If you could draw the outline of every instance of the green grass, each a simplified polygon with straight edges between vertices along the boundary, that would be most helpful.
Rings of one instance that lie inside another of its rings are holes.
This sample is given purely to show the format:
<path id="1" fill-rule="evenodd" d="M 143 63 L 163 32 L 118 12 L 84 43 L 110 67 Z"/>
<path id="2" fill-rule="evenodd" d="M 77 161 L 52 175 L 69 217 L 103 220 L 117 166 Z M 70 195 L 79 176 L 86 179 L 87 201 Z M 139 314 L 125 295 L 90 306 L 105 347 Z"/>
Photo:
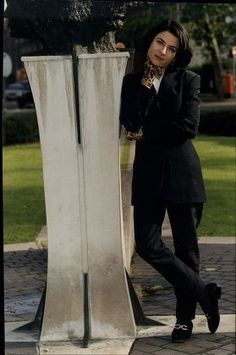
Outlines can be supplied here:
<path id="1" fill-rule="evenodd" d="M 235 235 L 235 214 L 236 210 L 235 201 L 235 138 L 233 137 L 211 136 L 201 135 L 196 139 L 194 140 L 194 144 L 200 156 L 207 193 L 207 202 L 204 206 L 203 217 L 199 229 L 199 235 L 202 236 L 206 235 L 225 236 L 231 236 Z"/>
<path id="2" fill-rule="evenodd" d="M 202 220 L 198 230 L 200 236 L 235 236 L 235 214 L 236 210 L 235 199 L 235 137 L 229 137 L 200 135 L 193 141 L 200 157 L 207 194 L 207 202 L 204 206 L 204 208 Z M 121 165 L 124 170 L 128 166 L 130 143 L 126 140 L 121 159 Z"/>
<path id="3" fill-rule="evenodd" d="M 3 170 L 4 238 L 5 243 L 17 243 L 21 242 L 34 241 L 36 236 L 45 222 L 45 211 L 42 172 L 41 152 L 39 144 L 24 144 L 26 145 L 9 146 L 3 148 L 3 157 L 4 165 Z M 232 137 L 217 137 L 200 135 L 194 142 L 196 148 L 200 156 L 208 196 L 208 200 L 204 207 L 203 218 L 199 228 L 199 236 L 207 235 L 228 236 L 235 235 L 235 139 Z M 121 162 L 121 168 L 126 169 L 128 164 L 130 146 L 128 140 L 122 149 Z"/>
<path id="4" fill-rule="evenodd" d="M 124 141 L 122 143 L 121 158 L 121 170 L 124 170 L 128 168 L 129 160 L 130 150 L 131 142 L 126 139 L 124 139 Z"/>
<path id="5" fill-rule="evenodd" d="M 24 145 L 10 146 L 3 148 L 3 195 L 4 217 L 4 243 L 14 243 L 34 241 L 37 234 L 45 222 L 45 211 L 43 185 L 41 154 L 39 144 L 28 144 Z"/>

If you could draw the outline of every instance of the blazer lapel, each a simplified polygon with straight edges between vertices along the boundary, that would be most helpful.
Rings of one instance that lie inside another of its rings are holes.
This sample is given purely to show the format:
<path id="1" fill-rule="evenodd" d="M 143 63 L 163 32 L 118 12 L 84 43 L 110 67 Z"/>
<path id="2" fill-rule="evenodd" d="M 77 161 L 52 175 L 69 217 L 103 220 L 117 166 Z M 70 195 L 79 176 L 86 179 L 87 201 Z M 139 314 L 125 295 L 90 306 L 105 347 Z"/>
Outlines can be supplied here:
<path id="1" fill-rule="evenodd" d="M 178 77 L 179 72 L 178 69 L 175 69 L 171 68 L 171 70 L 167 70 L 164 75 L 160 85 L 159 92 L 160 97 L 165 96 L 169 94 L 174 94 L 172 93 L 178 94 L 179 92 L 179 82 Z"/>
<path id="2" fill-rule="evenodd" d="M 172 69 L 166 71 L 161 82 L 158 94 L 157 96 L 158 108 L 165 111 L 165 112 L 170 111 L 178 111 L 182 101 L 182 92 L 183 84 L 182 86 L 183 74 L 184 70 L 174 68 L 170 68 Z"/>

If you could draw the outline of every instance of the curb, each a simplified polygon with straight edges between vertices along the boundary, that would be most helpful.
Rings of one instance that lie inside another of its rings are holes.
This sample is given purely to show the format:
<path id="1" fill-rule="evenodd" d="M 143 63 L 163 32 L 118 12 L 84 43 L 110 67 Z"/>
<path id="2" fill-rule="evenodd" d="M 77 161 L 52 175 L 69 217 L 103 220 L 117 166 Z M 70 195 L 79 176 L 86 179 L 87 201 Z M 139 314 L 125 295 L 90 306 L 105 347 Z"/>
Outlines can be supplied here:
<path id="1" fill-rule="evenodd" d="M 43 226 L 37 237 L 35 242 L 22 243 L 10 244 L 4 244 L 4 252 L 8 252 L 21 251 L 31 249 L 47 249 L 47 227 Z M 235 245 L 236 243 L 236 238 L 233 236 L 204 236 L 199 238 L 198 243 L 201 244 L 213 244 L 211 245 L 218 244 L 227 245 L 227 244 L 231 245 Z M 165 229 L 163 234 L 163 238 L 166 239 L 171 238 L 170 231 L 169 229 Z"/>

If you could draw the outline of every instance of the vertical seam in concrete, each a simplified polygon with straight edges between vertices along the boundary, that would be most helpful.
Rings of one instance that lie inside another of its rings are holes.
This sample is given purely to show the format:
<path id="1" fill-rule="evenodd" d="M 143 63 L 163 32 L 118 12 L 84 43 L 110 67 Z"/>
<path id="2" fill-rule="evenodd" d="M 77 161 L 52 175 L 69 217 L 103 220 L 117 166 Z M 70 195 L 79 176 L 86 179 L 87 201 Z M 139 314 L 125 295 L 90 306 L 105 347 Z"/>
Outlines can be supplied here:
<path id="1" fill-rule="evenodd" d="M 83 188 L 79 191 L 83 191 L 83 196 L 79 196 L 80 213 L 83 209 L 83 218 L 81 218 L 81 237 L 82 257 L 83 279 L 83 286 L 84 290 L 83 294 L 84 300 L 83 299 L 84 307 L 84 337 L 83 341 L 84 347 L 88 346 L 89 339 L 91 335 L 91 324 L 90 319 L 91 315 L 91 311 L 89 295 L 89 274 L 88 251 L 88 244 L 87 221 L 87 206 L 85 174 L 85 157 L 82 153 L 84 145 L 82 140 L 81 140 L 77 150 L 78 154 L 78 158 L 80 161 L 80 165 L 78 160 L 78 175 L 81 170 L 80 181 Z M 78 96 L 75 97 L 76 101 L 80 101 L 79 91 L 79 87 L 77 92 Z M 76 56 L 77 60 L 76 63 L 78 67 L 80 61 L 76 52 Z M 77 70 L 77 82 L 79 86 L 79 70 Z M 80 136 L 82 131 L 82 123 L 80 120 Z M 81 109 L 81 105 L 78 103 L 79 110 Z M 81 155 L 79 155 L 79 148 L 81 151 Z"/>
<path id="2" fill-rule="evenodd" d="M 74 89 L 75 107 L 75 111 L 77 126 L 77 135 L 78 143 L 81 144 L 81 129 L 80 114 L 79 95 L 79 90 L 78 71 L 78 59 L 77 55 L 76 50 L 77 49 L 73 48 L 72 53 L 72 59 L 73 79 Z"/>

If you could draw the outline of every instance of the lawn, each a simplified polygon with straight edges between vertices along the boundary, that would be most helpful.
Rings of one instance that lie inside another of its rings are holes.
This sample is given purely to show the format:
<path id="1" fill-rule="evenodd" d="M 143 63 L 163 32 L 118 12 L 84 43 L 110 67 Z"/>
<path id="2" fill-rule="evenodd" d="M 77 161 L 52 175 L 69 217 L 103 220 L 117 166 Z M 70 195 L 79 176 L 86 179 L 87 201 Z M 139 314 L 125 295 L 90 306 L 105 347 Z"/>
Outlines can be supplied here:
<path id="1" fill-rule="evenodd" d="M 39 144 L 24 144 L 26 145 L 9 146 L 3 148 L 3 157 L 4 165 L 3 169 L 4 225 L 4 237 L 5 243 L 13 243 L 33 241 L 43 225 L 45 224 L 45 213 L 42 170 L 41 153 Z M 196 148 L 200 156 L 203 169 L 203 173 L 207 188 L 208 200 L 205 206 L 202 222 L 199 228 L 199 235 L 214 235 L 221 236 L 225 235 L 229 236 L 235 235 L 235 140 L 231 137 L 217 137 L 200 135 L 194 142 Z M 124 149 L 122 149 L 122 158 L 121 167 L 126 168 L 129 154 L 129 144 L 126 143 Z"/>
<path id="2" fill-rule="evenodd" d="M 224 236 L 231 236 L 235 235 L 235 218 L 236 214 L 235 193 L 235 141 L 235 137 L 209 136 L 201 135 L 193 141 L 201 159 L 204 179 L 206 186 L 207 194 L 208 198 L 204 208 L 203 218 L 199 228 L 199 235 L 203 236 L 207 235 Z"/>
<path id="3" fill-rule="evenodd" d="M 131 142 L 126 139 L 123 139 L 122 143 L 121 156 L 120 160 L 121 162 L 121 170 L 127 170 L 129 163 L 130 150 L 130 146 Z"/>
<path id="4" fill-rule="evenodd" d="M 3 195 L 4 217 L 4 239 L 5 243 L 15 243 L 26 242 L 35 240 L 35 237 L 45 222 L 45 216 L 44 197 L 42 171 L 41 153 L 39 144 L 27 144 L 25 145 L 9 146 L 3 148 Z"/>

